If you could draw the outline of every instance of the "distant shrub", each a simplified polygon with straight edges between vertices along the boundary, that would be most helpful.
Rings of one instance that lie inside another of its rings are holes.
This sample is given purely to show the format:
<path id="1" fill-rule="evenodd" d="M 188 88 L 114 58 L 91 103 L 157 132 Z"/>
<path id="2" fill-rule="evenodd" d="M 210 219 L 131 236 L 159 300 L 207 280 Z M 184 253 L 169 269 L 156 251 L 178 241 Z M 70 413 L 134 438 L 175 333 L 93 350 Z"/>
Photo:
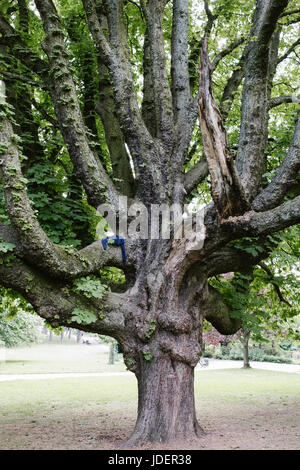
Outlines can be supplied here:
<path id="1" fill-rule="evenodd" d="M 243 351 L 242 346 L 236 345 L 231 348 L 222 346 L 218 346 L 215 350 L 214 354 L 211 353 L 211 351 L 207 351 L 204 356 L 207 357 L 214 357 L 215 359 L 228 360 L 243 360 Z M 264 350 L 257 347 L 249 347 L 249 360 L 252 361 L 262 362 L 283 363 L 287 363 L 289 364 L 293 362 L 291 359 L 282 355 L 267 354 Z M 270 351 L 274 352 L 274 350 L 269 349 L 269 353 Z"/>
<path id="2" fill-rule="evenodd" d="M 208 352 L 206 349 L 203 356 L 207 358 L 210 358 L 214 357 L 213 352 L 208 350 Z"/>

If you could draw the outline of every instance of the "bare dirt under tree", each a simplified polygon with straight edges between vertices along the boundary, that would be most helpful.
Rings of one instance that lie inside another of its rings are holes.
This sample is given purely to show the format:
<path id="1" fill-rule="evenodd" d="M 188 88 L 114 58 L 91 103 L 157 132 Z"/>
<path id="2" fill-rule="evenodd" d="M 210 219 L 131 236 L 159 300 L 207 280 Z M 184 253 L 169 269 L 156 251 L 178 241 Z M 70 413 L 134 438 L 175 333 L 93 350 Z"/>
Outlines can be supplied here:
<path id="1" fill-rule="evenodd" d="M 219 406 L 209 410 L 198 407 L 198 416 L 202 416 L 201 422 L 206 434 L 197 441 L 174 441 L 169 444 L 154 444 L 143 447 L 134 447 L 133 449 L 204 449 L 208 450 L 219 449 L 271 449 L 298 450 L 300 438 L 299 414 L 294 411 L 300 408 L 300 399 L 297 404 L 293 402 L 284 405 L 276 402 L 267 404 L 267 409 L 260 410 L 256 405 L 231 404 Z M 36 415 L 34 421 L 26 419 L 6 424 L 2 429 L 5 436 L 1 444 L 1 449 L 50 449 L 77 449 L 81 450 L 98 449 L 117 449 L 132 431 L 135 421 L 135 406 L 129 406 L 124 408 L 114 403 L 115 408 L 107 407 L 105 411 L 95 412 L 88 407 L 83 407 L 74 414 L 66 412 Z M 101 426 L 99 429 L 99 415 L 101 415 Z M 9 441 L 14 443 L 8 445 Z"/>
<path id="2" fill-rule="evenodd" d="M 6 399 L 15 403 L 13 409 L 8 405 L 2 408 L 0 420 L 0 449 L 99 449 L 117 449 L 131 434 L 135 425 L 137 403 L 136 398 L 136 386 L 134 377 L 118 377 L 109 380 L 115 381 L 114 386 L 109 382 L 105 384 L 102 379 L 91 378 L 88 382 L 84 379 L 65 379 L 46 381 L 1 384 L 4 402 L 11 390 L 11 398 Z M 198 420 L 206 433 L 198 440 L 174 441 L 168 444 L 150 444 L 145 447 L 133 447 L 133 449 L 251 449 L 298 449 L 300 440 L 300 397 L 298 393 L 300 378 L 300 374 L 288 374 L 266 371 L 253 371 L 231 370 L 229 371 L 204 371 L 196 374 L 196 407 Z M 69 399 L 65 394 L 69 390 Z M 108 392 L 113 388 L 110 396 Z"/>

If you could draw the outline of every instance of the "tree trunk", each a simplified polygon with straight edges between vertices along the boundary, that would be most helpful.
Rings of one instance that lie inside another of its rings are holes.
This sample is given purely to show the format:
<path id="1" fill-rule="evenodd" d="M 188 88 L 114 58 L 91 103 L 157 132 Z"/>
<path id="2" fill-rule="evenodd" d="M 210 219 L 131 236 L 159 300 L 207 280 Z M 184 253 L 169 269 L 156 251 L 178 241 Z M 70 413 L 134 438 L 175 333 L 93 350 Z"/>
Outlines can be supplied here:
<path id="1" fill-rule="evenodd" d="M 77 343 L 80 343 L 81 339 L 83 335 L 83 332 L 79 330 L 77 330 L 77 340 L 76 338 Z"/>
<path id="2" fill-rule="evenodd" d="M 249 360 L 249 347 L 250 331 L 245 329 L 243 331 L 243 337 L 242 341 L 243 345 L 243 360 L 244 362 L 243 367 L 244 369 L 251 368 Z"/>
<path id="3" fill-rule="evenodd" d="M 198 438 L 203 435 L 203 431 L 197 421 L 195 409 L 194 390 L 194 368 L 181 362 L 172 361 L 167 355 L 148 361 L 142 360 L 138 372 L 136 373 L 138 382 L 138 415 L 135 428 L 129 440 L 124 447 L 139 444 L 143 442 L 168 442 L 176 440 L 192 439 Z"/>
<path id="4" fill-rule="evenodd" d="M 213 72 L 218 62 L 233 51 L 231 44 L 216 54 L 213 67 L 209 63 L 209 37 L 222 10 L 210 11 L 209 2 L 204 2 L 207 19 L 204 38 L 197 38 L 196 46 L 189 51 L 189 12 L 191 2 L 187 0 L 155 0 L 140 2 L 145 22 L 144 49 L 143 61 L 144 93 L 141 113 L 136 85 L 143 75 L 133 73 L 129 44 L 132 38 L 125 20 L 125 1 L 113 0 L 103 2 L 81 1 L 87 21 L 83 30 L 69 28 L 70 40 L 86 45 L 86 49 L 66 47 L 64 27 L 74 13 L 57 11 L 54 0 L 34 0 L 40 19 L 37 37 L 44 36 L 43 48 L 48 60 L 35 52 L 35 28 L 29 27 L 26 1 L 18 0 L 19 7 L 18 20 L 13 27 L 8 12 L 0 14 L 1 53 L 5 59 L 5 74 L 9 73 L 7 93 L 0 91 L 0 174 L 5 205 L 11 224 L 0 224 L 1 239 L 10 245 L 2 250 L 0 268 L 0 284 L 19 293 L 53 328 L 68 327 L 111 337 L 123 346 L 126 365 L 137 375 L 139 391 L 138 420 L 129 444 L 197 438 L 202 432 L 196 420 L 193 385 L 194 368 L 201 355 L 202 316 L 224 335 L 235 334 L 241 327 L 240 319 L 230 317 L 234 305 L 209 281 L 215 276 L 240 272 L 250 281 L 255 266 L 269 255 L 278 242 L 266 243 L 266 236 L 300 223 L 300 196 L 284 201 L 297 179 L 300 117 L 288 150 L 273 180 L 261 191 L 265 171 L 270 99 L 276 68 L 294 50 L 296 43 L 279 58 L 278 53 L 288 41 L 281 41 L 278 23 L 289 0 L 257 0 L 255 12 L 246 11 L 253 19 L 252 28 L 241 21 L 242 40 L 247 43 L 238 65 L 223 90 L 222 106 L 226 115 L 237 106 L 241 112 L 238 148 L 234 152 L 230 149 L 225 124 L 213 95 Z M 125 225 L 126 264 L 119 247 L 111 246 L 105 250 L 100 240 L 87 246 L 85 229 L 75 230 L 79 219 L 69 214 L 77 239 L 85 247 L 77 251 L 52 242 L 42 227 L 29 198 L 28 191 L 40 199 L 39 192 L 48 197 L 60 194 L 49 184 L 39 190 L 32 169 L 33 163 L 42 165 L 51 163 L 50 173 L 59 162 L 66 175 L 66 201 L 86 202 L 101 214 L 116 215 L 119 223 L 114 231 L 121 234 L 123 219 L 135 223 Z M 101 283 L 100 270 L 105 267 L 122 269 L 126 279 L 122 293 L 116 288 L 99 295 L 85 295 L 84 289 L 72 289 L 73 281 L 93 275 Z M 203 183 L 206 188 L 209 171 L 212 201 L 185 220 L 184 228 L 176 225 L 177 205 L 187 214 L 185 204 L 193 198 L 193 189 Z M 52 157 L 45 159 L 44 149 L 54 139 L 44 131 L 44 118 L 53 128 L 53 134 L 59 132 L 74 169 L 74 175 L 69 175 L 64 163 L 56 161 L 55 148 Z M 195 63 L 200 52 L 199 108 L 202 139 L 195 139 L 196 103 L 194 86 L 190 87 L 190 52 Z M 85 123 L 97 139 L 98 130 L 95 125 L 94 98 L 99 95 L 97 111 L 100 115 L 110 156 L 108 160 L 100 155 L 102 136 L 95 143 Z M 171 39 L 171 49 L 166 55 L 164 36 L 164 8 L 173 3 L 172 21 L 165 32 Z M 193 161 L 190 144 L 195 152 L 204 150 L 204 168 L 195 166 L 183 174 L 185 164 Z M 261 250 L 240 249 L 228 243 L 247 238 L 258 240 Z M 244 328 L 244 367 L 249 368 L 248 344 L 250 332 Z M 80 94 L 83 98 L 83 111 L 78 94 L 78 72 L 83 59 L 88 68 L 81 72 Z M 32 76 L 39 78 L 40 96 L 35 103 Z M 99 60 L 99 77 L 90 76 L 96 55 Z M 244 77 L 243 92 L 239 103 L 234 104 L 235 97 Z M 166 57 L 171 59 L 171 88 L 169 81 Z M 23 174 L 21 147 L 27 160 Z M 24 77 L 25 81 L 23 97 L 19 87 Z M 119 197 L 123 193 L 129 197 L 125 204 Z M 239 294 L 246 294 L 246 288 L 238 287 Z M 9 262 L 1 262 L 8 250 Z M 20 74 L 12 73 L 16 63 Z M 22 31 L 28 38 L 28 42 L 22 39 Z M 34 104 L 39 114 L 31 111 Z"/>
<path id="5" fill-rule="evenodd" d="M 115 361 L 114 362 L 115 356 L 115 355 L 114 351 L 115 347 L 114 343 L 110 343 L 109 354 L 109 359 L 108 363 L 109 365 L 113 365 Z"/>

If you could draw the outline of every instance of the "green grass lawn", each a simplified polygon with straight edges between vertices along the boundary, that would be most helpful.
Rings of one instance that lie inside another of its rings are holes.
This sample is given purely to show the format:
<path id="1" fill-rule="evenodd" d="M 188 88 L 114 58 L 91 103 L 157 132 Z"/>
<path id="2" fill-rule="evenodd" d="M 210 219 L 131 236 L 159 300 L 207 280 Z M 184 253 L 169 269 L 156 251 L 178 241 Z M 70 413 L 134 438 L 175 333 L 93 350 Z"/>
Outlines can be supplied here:
<path id="1" fill-rule="evenodd" d="M 111 448 L 116 442 L 126 438 L 132 430 L 136 418 L 137 390 L 136 380 L 133 375 L 123 376 L 92 378 L 18 381 L 0 383 L 0 449 L 96 449 Z M 229 369 L 213 371 L 200 371 L 195 373 L 195 392 L 198 417 L 207 434 L 198 446 L 211 449 L 218 448 L 234 448 L 297 449 L 300 445 L 300 375 L 296 374 L 255 370 Z"/>
<path id="2" fill-rule="evenodd" d="M 119 361 L 112 365 L 108 365 L 109 349 L 109 345 L 91 345 L 68 343 L 67 341 L 62 344 L 50 343 L 34 345 L 30 347 L 22 347 L 6 349 L 6 362 L 0 362 L 0 374 L 23 374 L 46 373 L 88 372 L 110 372 L 125 371 L 126 369 L 122 359 L 122 355 L 119 355 Z"/>

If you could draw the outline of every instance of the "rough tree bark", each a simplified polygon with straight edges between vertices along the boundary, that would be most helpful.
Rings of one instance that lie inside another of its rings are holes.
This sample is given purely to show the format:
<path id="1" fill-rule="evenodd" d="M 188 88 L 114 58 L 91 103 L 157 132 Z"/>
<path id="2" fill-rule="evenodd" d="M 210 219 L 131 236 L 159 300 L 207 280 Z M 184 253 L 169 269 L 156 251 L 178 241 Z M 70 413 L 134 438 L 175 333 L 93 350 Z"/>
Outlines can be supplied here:
<path id="1" fill-rule="evenodd" d="M 267 251 L 255 256 L 227 245 L 231 241 L 245 237 L 257 237 L 263 245 L 264 237 L 300 222 L 300 197 L 284 199 L 299 170 L 299 120 L 287 155 L 272 182 L 262 190 L 269 113 L 274 59 L 270 51 L 278 20 L 287 6 L 288 0 L 257 0 L 250 38 L 240 60 L 240 66 L 228 82 L 221 104 L 221 113 L 213 96 L 211 74 L 222 59 L 245 40 L 240 38 L 219 54 L 210 70 L 207 39 L 202 40 L 199 96 L 194 98 L 191 88 L 188 37 L 189 5 L 187 0 L 173 0 L 171 86 L 167 68 L 162 21 L 167 0 L 140 0 L 145 26 L 144 63 L 144 101 L 140 108 L 134 84 L 127 30 L 124 18 L 125 1 L 119 0 L 82 0 L 88 26 L 96 48 L 99 65 L 100 100 L 97 109 L 103 121 L 108 147 L 118 175 L 122 174 L 127 180 L 116 188 L 90 144 L 69 62 L 64 29 L 52 0 L 35 0 L 45 34 L 43 47 L 48 59 L 43 59 L 31 49 L 5 17 L 0 15 L 1 45 L 27 68 L 30 87 L 39 83 L 51 98 L 59 127 L 77 175 L 85 190 L 90 205 L 96 208 L 105 201 L 116 207 L 121 191 L 131 197 L 131 202 L 141 202 L 149 209 L 152 204 L 183 204 L 194 188 L 210 174 L 212 200 L 204 210 L 202 243 L 191 251 L 190 232 L 180 239 L 126 239 L 127 265 L 123 264 L 120 248 L 110 245 L 104 252 L 100 240 L 74 253 L 53 243 L 46 235 L 39 224 L 29 199 L 20 161 L 19 150 L 11 121 L 15 117 L 5 101 L 1 103 L 0 166 L 7 213 L 11 224 L 0 224 L 1 240 L 15 244 L 13 257 L 0 263 L 0 279 L 3 286 L 13 288 L 32 304 L 36 311 L 54 327 L 61 326 L 112 336 L 123 347 L 125 364 L 137 377 L 139 394 L 137 423 L 127 445 L 135 445 L 145 441 L 165 441 L 198 438 L 202 432 L 196 417 L 193 384 L 194 369 L 201 355 L 201 324 L 204 316 L 223 334 L 234 334 L 242 325 L 230 316 L 231 309 L 220 293 L 208 284 L 212 276 L 253 267 L 269 255 Z M 123 269 L 127 281 L 125 293 L 109 292 L 104 299 L 87 298 L 72 290 L 72 281 L 91 274 L 98 275 L 104 265 Z M 224 120 L 244 76 L 240 142 L 235 163 L 227 139 Z M 186 174 L 182 172 L 196 123 L 198 102 L 205 158 Z M 73 313 L 77 306 L 93 315 L 88 323 L 77 323 Z M 213 15 L 205 1 L 208 20 L 205 32 L 208 36 L 219 13 Z M 134 183 L 129 161 L 129 154 L 134 168 Z"/>

